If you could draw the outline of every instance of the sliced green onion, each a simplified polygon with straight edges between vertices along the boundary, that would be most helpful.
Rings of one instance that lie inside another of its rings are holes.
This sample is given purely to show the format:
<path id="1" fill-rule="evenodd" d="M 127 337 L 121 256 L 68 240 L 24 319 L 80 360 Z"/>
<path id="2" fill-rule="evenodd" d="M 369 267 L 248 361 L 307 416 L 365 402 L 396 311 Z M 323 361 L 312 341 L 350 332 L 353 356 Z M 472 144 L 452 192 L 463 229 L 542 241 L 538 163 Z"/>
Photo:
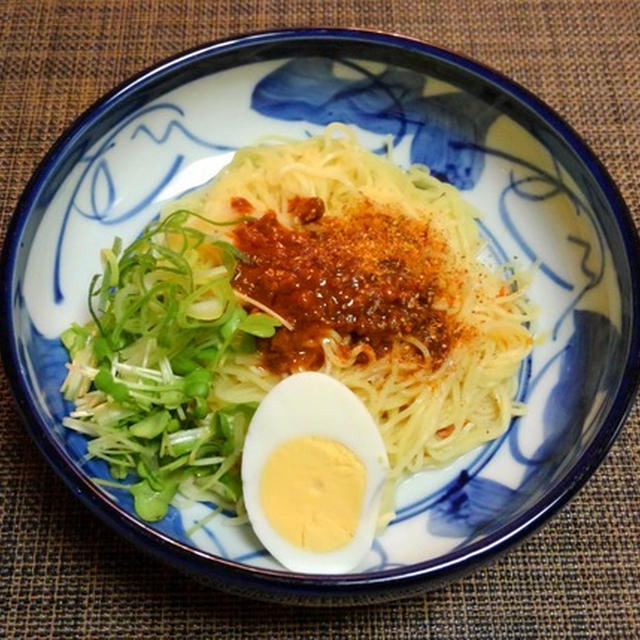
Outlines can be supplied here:
<path id="1" fill-rule="evenodd" d="M 149 414 L 144 418 L 129 427 L 129 431 L 131 434 L 140 438 L 149 439 L 155 438 L 163 432 L 171 419 L 171 414 L 165 410 Z"/>
<path id="2" fill-rule="evenodd" d="M 210 405 L 220 365 L 229 358 L 245 358 L 256 351 L 256 339 L 272 336 L 281 322 L 268 308 L 249 315 L 241 305 L 255 305 L 235 292 L 231 284 L 238 261 L 248 261 L 248 257 L 232 245 L 188 225 L 191 217 L 216 226 L 239 223 L 245 218 L 220 224 L 183 209 L 147 226 L 135 241 L 123 249 L 119 239 L 101 252 L 102 274 L 92 277 L 87 300 L 91 321 L 84 327 L 74 324 L 60 336 L 72 359 L 62 390 L 66 398 L 75 402 L 75 410 L 62 421 L 65 426 L 89 436 L 87 459 L 100 459 L 108 463 L 113 479 L 121 480 L 136 475 L 139 481 L 128 485 L 103 480 L 101 484 L 131 490 L 139 517 L 152 521 L 164 517 L 179 485 L 207 500 L 242 509 L 239 464 L 246 431 L 256 404 L 227 405 L 221 408 Z M 218 249 L 222 263 L 213 265 L 202 258 L 198 248 L 205 242 Z"/>

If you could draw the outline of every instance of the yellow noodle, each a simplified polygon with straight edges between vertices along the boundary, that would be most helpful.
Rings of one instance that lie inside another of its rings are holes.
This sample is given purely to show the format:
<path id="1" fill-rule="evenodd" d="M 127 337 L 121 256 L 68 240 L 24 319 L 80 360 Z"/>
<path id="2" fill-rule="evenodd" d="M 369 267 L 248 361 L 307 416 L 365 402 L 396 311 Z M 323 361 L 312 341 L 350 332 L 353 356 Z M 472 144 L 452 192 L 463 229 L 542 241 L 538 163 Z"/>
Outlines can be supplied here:
<path id="1" fill-rule="evenodd" d="M 523 273 L 514 275 L 511 269 L 490 270 L 478 257 L 483 247 L 474 218 L 477 214 L 456 189 L 433 178 L 424 166 L 414 166 L 405 172 L 387 159 L 373 154 L 357 144 L 353 131 L 341 124 L 330 125 L 322 135 L 299 142 L 280 139 L 238 151 L 234 159 L 206 191 L 189 195 L 174 207 L 188 207 L 218 222 L 238 218 L 230 205 L 231 198 L 241 196 L 249 201 L 258 215 L 273 210 L 282 224 L 293 225 L 286 203 L 293 197 L 321 197 L 328 216 L 342 216 L 354 198 L 366 198 L 381 205 L 392 205 L 399 214 L 423 221 L 445 238 L 450 250 L 450 264 L 468 273 L 459 295 L 441 306 L 461 325 L 475 327 L 472 336 L 453 347 L 442 366 L 432 371 L 428 347 L 414 335 L 400 338 L 389 353 L 378 359 L 367 344 L 351 345 L 349 339 L 332 332 L 323 344 L 325 355 L 323 371 L 344 383 L 361 398 L 377 422 L 388 452 L 393 477 L 429 466 L 445 464 L 504 432 L 513 416 L 523 414 L 524 405 L 513 401 L 519 367 L 532 348 L 532 338 L 527 326 L 534 314 L 522 291 L 528 280 Z M 224 365 L 214 387 L 214 403 L 259 401 L 281 377 L 260 367 L 258 355 L 246 360 L 242 363 L 231 361 Z M 229 238 L 230 227 L 220 227 L 215 233 Z M 369 356 L 366 364 L 355 363 L 360 354 Z"/>

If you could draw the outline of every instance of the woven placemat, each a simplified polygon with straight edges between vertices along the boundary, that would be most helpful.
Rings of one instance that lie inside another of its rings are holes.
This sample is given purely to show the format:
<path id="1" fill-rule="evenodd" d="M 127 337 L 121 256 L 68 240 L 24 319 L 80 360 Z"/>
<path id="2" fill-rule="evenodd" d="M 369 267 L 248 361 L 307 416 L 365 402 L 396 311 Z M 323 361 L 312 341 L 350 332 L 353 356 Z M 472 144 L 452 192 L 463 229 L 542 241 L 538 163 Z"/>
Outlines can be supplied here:
<path id="1" fill-rule="evenodd" d="M 254 638 L 640 638 L 640 528 L 639 519 L 640 417 L 637 406 L 609 457 L 578 497 L 543 530 L 495 564 L 450 586 L 417 598 L 381 606 L 327 611 L 288 609 L 241 600 L 206 588 L 147 558 L 104 526 L 76 501 L 42 460 L 21 426 L 4 378 L 0 374 L 0 637 L 5 638 Z M 0 237 L 27 179 L 44 152 L 76 115 L 112 86 L 145 66 L 191 46 L 231 34 L 277 27 L 318 25 L 372 27 L 420 37 L 476 57 L 515 78 L 547 101 L 581 132 L 609 168 L 633 212 L 640 212 L 637 159 L 640 152 L 640 5 L 634 1 L 397 0 L 384 2 L 324 0 L 187 1 L 157 2 L 150 0 L 95 2 L 4 0 L 0 4 Z"/>

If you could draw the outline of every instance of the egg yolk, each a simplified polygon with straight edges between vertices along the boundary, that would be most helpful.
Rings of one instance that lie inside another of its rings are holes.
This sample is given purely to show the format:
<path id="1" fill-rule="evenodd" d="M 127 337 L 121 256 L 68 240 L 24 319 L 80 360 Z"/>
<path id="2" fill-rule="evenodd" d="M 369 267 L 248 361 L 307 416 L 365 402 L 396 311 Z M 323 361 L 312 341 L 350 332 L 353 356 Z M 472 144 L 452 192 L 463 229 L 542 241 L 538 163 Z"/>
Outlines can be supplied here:
<path id="1" fill-rule="evenodd" d="M 303 549 L 315 552 L 329 552 L 347 545 L 354 537 L 361 515 L 366 484 L 366 471 L 363 463 L 352 451 L 339 442 L 328 438 L 313 436 L 305 436 L 292 439 L 279 446 L 269 457 L 263 469 L 261 479 L 261 503 L 267 518 L 274 529 L 290 543 Z"/>

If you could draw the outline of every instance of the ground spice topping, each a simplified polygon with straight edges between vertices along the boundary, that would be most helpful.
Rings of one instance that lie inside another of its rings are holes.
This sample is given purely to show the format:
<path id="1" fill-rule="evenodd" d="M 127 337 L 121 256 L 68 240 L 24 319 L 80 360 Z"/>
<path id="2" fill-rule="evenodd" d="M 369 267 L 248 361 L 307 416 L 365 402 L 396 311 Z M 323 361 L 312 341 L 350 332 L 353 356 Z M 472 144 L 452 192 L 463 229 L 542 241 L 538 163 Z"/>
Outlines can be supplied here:
<path id="1" fill-rule="evenodd" d="M 273 211 L 241 224 L 234 231 L 234 244 L 250 258 L 248 263 L 239 262 L 233 287 L 271 308 L 290 322 L 294 330 L 281 329 L 261 346 L 266 366 L 279 373 L 321 367 L 324 357 L 321 342 L 331 328 L 355 344 L 364 342 L 370 345 L 377 356 L 384 354 L 400 336 L 414 336 L 429 348 L 432 369 L 440 366 L 461 332 L 443 306 L 443 301 L 451 300 L 460 286 L 460 277 L 446 267 L 447 246 L 445 242 L 424 223 L 365 201 L 341 217 L 325 215 L 323 201 L 298 199 L 290 203 L 290 211 L 296 213 L 300 222 L 299 228 L 290 228 L 281 224 Z"/>

